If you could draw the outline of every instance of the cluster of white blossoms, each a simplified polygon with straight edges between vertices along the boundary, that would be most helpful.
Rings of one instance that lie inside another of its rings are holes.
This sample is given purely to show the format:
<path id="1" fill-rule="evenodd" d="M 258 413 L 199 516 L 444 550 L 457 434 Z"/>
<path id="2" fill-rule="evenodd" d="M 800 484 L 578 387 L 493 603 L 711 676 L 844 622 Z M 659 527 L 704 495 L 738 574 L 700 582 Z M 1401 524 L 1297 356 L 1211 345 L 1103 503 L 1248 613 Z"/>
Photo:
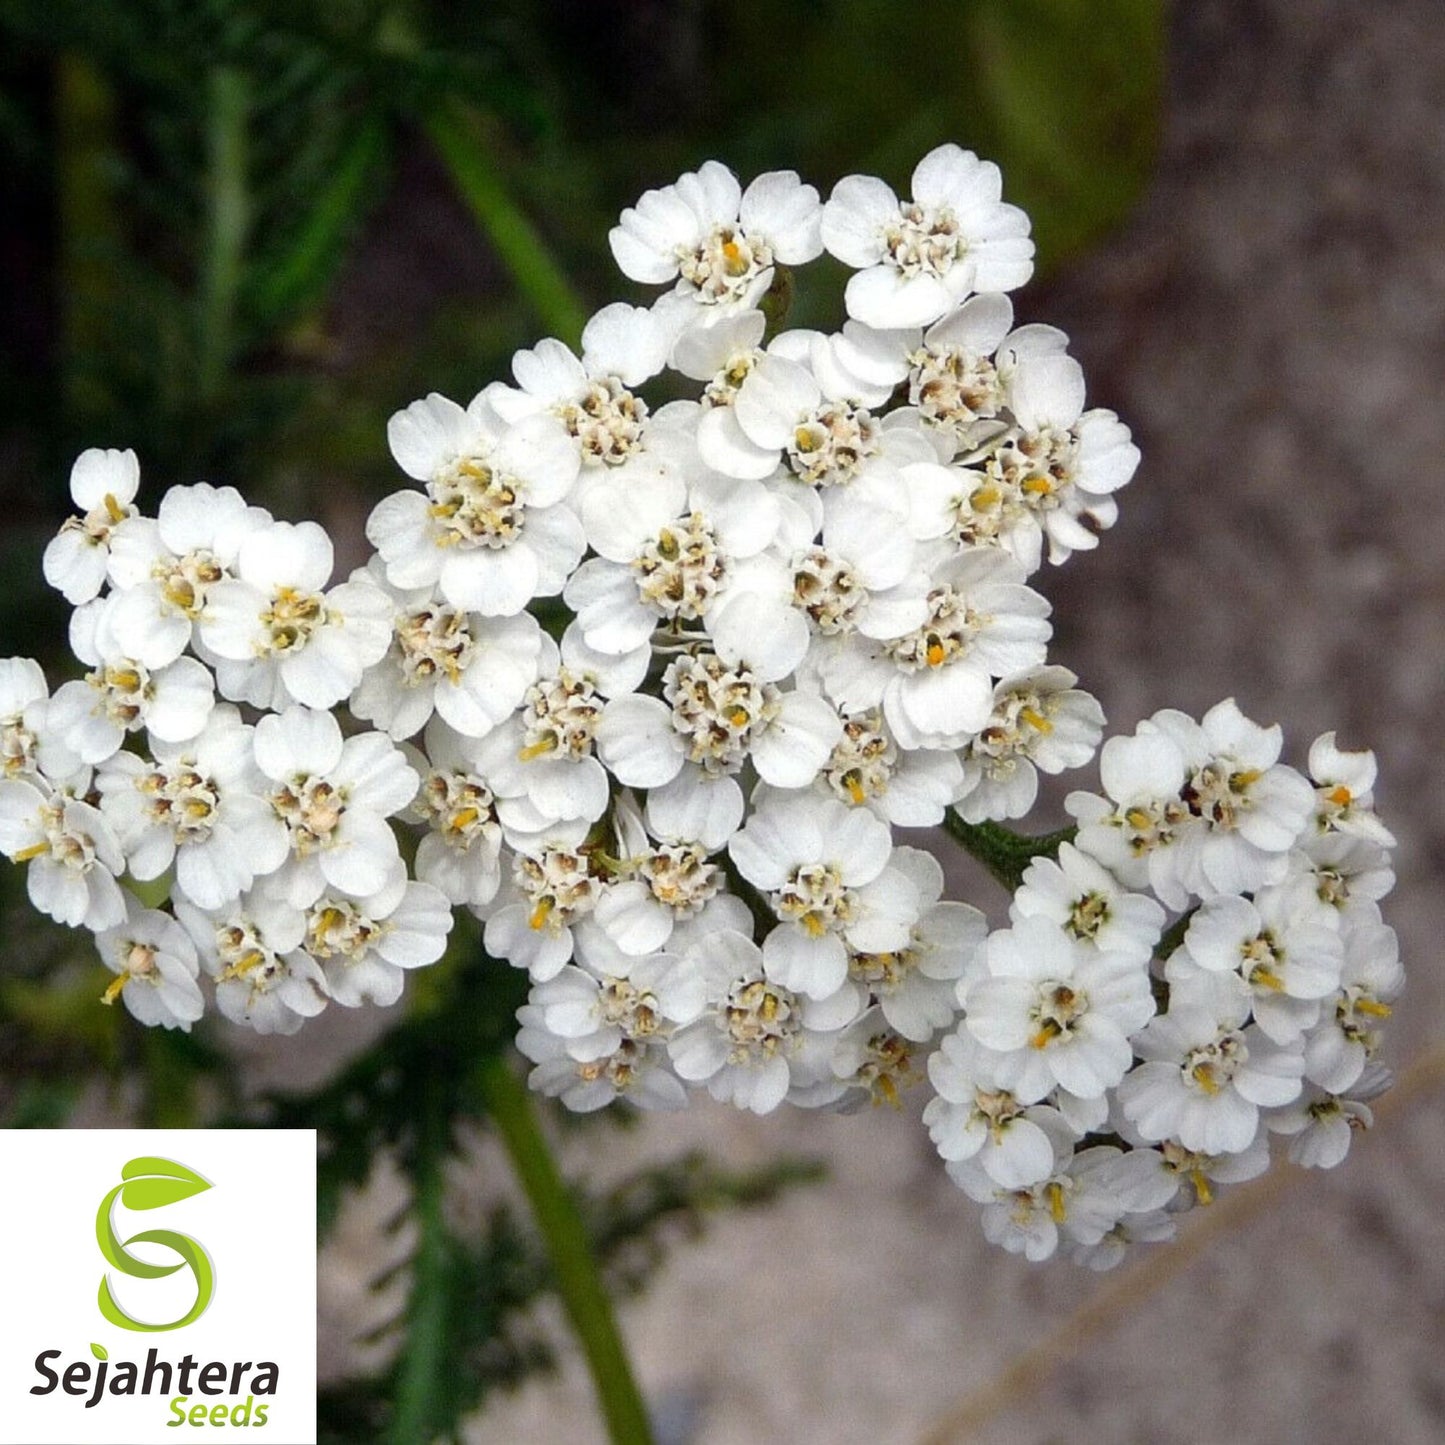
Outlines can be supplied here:
<path id="1" fill-rule="evenodd" d="M 1030 862 L 1010 906 L 1010 927 L 993 933 L 971 959 L 957 988 L 960 1021 L 927 1062 L 935 1091 L 923 1117 L 953 1179 L 984 1207 L 989 1239 L 1039 1260 L 1061 1247 L 1096 1269 L 1116 1264 L 1130 1241 L 1168 1238 L 1178 1212 L 1211 1203 L 1216 1186 L 1258 1176 L 1269 1164 L 1269 1135 L 1287 1136 L 1289 1158 L 1304 1166 L 1331 1167 L 1346 1157 L 1353 1131 L 1372 1122 L 1367 1102 L 1391 1082 L 1378 1057 L 1381 1027 L 1404 983 L 1395 934 L 1381 919 L 1379 900 L 1392 887 L 1391 836 L 1373 810 L 1374 757 L 1338 748 L 1333 732 L 1313 742 L 1306 775 L 1280 762 L 1281 730 L 1251 723 L 1231 698 L 1197 721 L 1168 709 L 1104 744 L 1099 765 L 1106 796 L 1075 791 L 1066 802 L 1078 825 L 1074 840 Z"/>
<path id="2" fill-rule="evenodd" d="M 1385 1077 L 1375 1053 L 1402 971 L 1377 902 L 1390 885 L 1389 836 L 1372 811 L 1373 757 L 1317 741 L 1306 776 L 1280 763 L 1281 738 L 1223 702 L 1200 722 L 1166 711 L 1102 747 L 1103 796 L 1072 794 L 1076 835 L 1029 865 L 1004 930 L 944 894 L 941 866 L 898 829 L 988 830 L 1031 811 L 1039 778 L 1089 763 L 1104 734 L 1100 704 L 1047 657 L 1050 606 L 1029 579 L 1097 543 L 1140 456 L 1114 412 L 1086 405 L 1083 372 L 1057 329 L 1016 323 L 1008 295 L 1033 268 L 1027 216 L 1002 201 L 998 168 L 950 144 L 922 159 L 903 202 L 880 179 L 847 177 L 827 200 L 789 171 L 740 182 L 716 161 L 640 198 L 610 235 L 626 276 L 667 290 L 649 307 L 608 304 L 586 324 L 579 351 L 544 339 L 465 405 L 433 393 L 392 416 L 387 437 L 407 484 L 371 512 L 369 562 L 335 583 L 331 541 L 317 524 L 280 522 L 227 487 L 175 486 L 146 517 L 132 452 L 86 451 L 71 474 L 77 510 L 45 553 L 45 575 L 76 608 L 71 641 L 86 674 L 52 694 L 33 661 L 0 663 L 0 851 L 24 866 L 37 909 L 93 933 L 116 998 L 144 1023 L 189 1029 L 208 1007 L 262 1033 L 292 1033 L 325 1007 L 396 1003 L 406 970 L 439 961 L 458 908 L 482 919 L 487 954 L 531 976 L 517 1036 L 535 1087 L 575 1108 L 682 1106 L 693 1089 L 761 1114 L 783 1103 L 848 1110 L 932 1082 L 924 1117 L 951 1174 L 983 1206 L 988 1237 L 1037 1259 L 1063 1248 L 1096 1268 L 1171 1232 L 1174 1215 L 1264 1168 L 1271 1133 L 1305 1164 L 1338 1163 Z M 852 270 L 840 332 L 776 329 L 792 272 L 826 251 Z"/>

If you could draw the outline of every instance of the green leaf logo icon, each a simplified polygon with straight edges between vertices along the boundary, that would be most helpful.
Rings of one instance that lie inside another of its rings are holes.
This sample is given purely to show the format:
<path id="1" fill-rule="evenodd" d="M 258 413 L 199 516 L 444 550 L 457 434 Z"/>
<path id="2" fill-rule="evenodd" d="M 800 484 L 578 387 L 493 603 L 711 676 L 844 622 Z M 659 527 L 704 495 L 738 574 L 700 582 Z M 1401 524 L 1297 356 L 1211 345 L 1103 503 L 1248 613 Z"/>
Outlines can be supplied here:
<path id="1" fill-rule="evenodd" d="M 120 1200 L 125 1207 L 137 1211 L 155 1208 L 174 1203 L 210 1188 L 210 1183 L 183 1165 L 158 1157 L 143 1157 L 129 1161 L 122 1169 L 123 1184 L 120 1189 Z"/>
<path id="2" fill-rule="evenodd" d="M 162 1332 L 180 1328 L 198 1319 L 208 1306 L 214 1291 L 214 1272 L 208 1254 L 196 1240 L 179 1232 L 162 1229 L 145 1230 L 122 1241 L 116 1232 L 113 1215 L 116 1202 L 136 1211 L 156 1209 L 175 1203 L 211 1188 L 211 1183 L 184 1165 L 165 1158 L 145 1156 L 130 1160 L 121 1168 L 122 1182 L 107 1193 L 96 1212 L 96 1240 L 106 1261 L 116 1270 L 134 1279 L 164 1278 L 188 1266 L 196 1284 L 196 1301 L 180 1319 L 166 1323 L 148 1323 L 135 1319 L 118 1304 L 112 1291 L 109 1276 L 103 1276 L 98 1290 L 98 1305 L 104 1318 L 120 1328 L 142 1332 Z M 180 1257 L 175 1264 L 152 1265 L 131 1255 L 127 1249 L 138 1242 L 164 1246 Z M 107 1358 L 101 1346 L 91 1345 L 97 1359 Z"/>
<path id="3" fill-rule="evenodd" d="M 92 1342 L 90 1345 L 90 1350 L 92 1354 L 97 1360 L 104 1361 L 108 1359 L 108 1353 L 102 1346 L 97 1343 Z"/>

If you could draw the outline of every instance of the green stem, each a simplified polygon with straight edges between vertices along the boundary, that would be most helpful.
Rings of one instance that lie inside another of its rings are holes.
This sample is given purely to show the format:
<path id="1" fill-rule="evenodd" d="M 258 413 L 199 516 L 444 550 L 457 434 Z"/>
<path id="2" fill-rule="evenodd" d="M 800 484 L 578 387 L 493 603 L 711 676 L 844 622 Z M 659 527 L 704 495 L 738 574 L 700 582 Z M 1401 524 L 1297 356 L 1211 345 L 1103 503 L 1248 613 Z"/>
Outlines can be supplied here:
<path id="1" fill-rule="evenodd" d="M 449 1253 L 444 1214 L 444 1163 L 447 1138 L 446 1120 L 432 1108 L 421 1126 L 428 1134 L 419 1154 L 413 1210 L 418 1228 L 418 1249 L 412 1265 L 413 1275 L 407 1331 L 397 1379 L 395 1412 L 388 1436 L 397 1445 L 432 1439 L 436 1427 L 438 1380 L 446 1371 L 448 1358 L 447 1317 Z"/>
<path id="2" fill-rule="evenodd" d="M 1165 962 L 1181 944 L 1192 920 L 1198 909 L 1197 905 L 1183 914 L 1162 936 L 1154 951 L 1155 957 Z"/>
<path id="3" fill-rule="evenodd" d="M 247 176 L 247 114 L 249 106 L 248 83 L 243 71 L 219 65 L 209 72 L 206 191 L 208 231 L 200 281 L 198 367 L 201 396 L 212 400 L 220 394 L 233 357 L 236 301 L 240 286 L 250 207 Z"/>
<path id="4" fill-rule="evenodd" d="M 1035 857 L 1056 857 L 1062 843 L 1074 840 L 1077 830 L 1073 826 L 1043 835 L 1022 835 L 994 822 L 969 824 L 950 809 L 945 814 L 944 829 L 987 869 L 1011 893 L 1020 886 L 1024 871 Z"/>
<path id="5" fill-rule="evenodd" d="M 586 1357 L 613 1445 L 650 1445 L 653 1435 L 579 1209 L 560 1173 L 543 1134 L 528 1092 L 499 1054 L 485 1058 L 477 1074 L 481 1095 L 530 1204 L 549 1254 L 558 1290 Z"/>
<path id="6" fill-rule="evenodd" d="M 457 101 L 435 107 L 424 121 L 427 134 L 445 162 L 462 197 L 520 291 L 552 334 L 570 345 L 578 345 L 586 319 L 584 309 L 539 232 L 510 195 L 489 153 L 489 144 L 474 115 Z"/>
<path id="7" fill-rule="evenodd" d="M 145 1126 L 155 1128 L 186 1128 L 195 1126 L 194 1109 L 195 1077 L 175 1046 L 161 1030 L 146 1030 L 141 1039 L 144 1086 L 143 1121 Z"/>

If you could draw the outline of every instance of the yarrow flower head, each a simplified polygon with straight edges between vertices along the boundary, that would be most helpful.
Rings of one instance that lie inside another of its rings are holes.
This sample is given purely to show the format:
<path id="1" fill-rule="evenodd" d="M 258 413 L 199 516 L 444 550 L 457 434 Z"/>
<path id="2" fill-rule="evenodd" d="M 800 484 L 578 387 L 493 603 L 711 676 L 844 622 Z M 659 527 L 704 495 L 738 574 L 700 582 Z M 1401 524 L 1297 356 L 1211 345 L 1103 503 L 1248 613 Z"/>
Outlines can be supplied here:
<path id="1" fill-rule="evenodd" d="M 902 203 L 885 183 L 873 177 L 851 176 L 837 183 L 821 218 L 823 243 L 833 256 L 859 270 L 848 284 L 846 300 L 850 316 L 876 327 L 924 326 L 946 315 L 973 292 L 1007 292 L 1023 284 L 1032 273 L 1033 248 L 1026 214 L 1001 200 L 1002 180 L 998 167 L 955 145 L 943 145 L 925 155 L 912 174 L 912 199 Z"/>
<path id="2" fill-rule="evenodd" d="M 278 519 L 224 484 L 173 486 L 150 508 L 133 451 L 89 449 L 73 465 L 73 514 L 44 552 L 44 576 L 75 607 L 69 638 L 82 673 L 52 690 L 35 660 L 0 658 L 0 853 L 22 867 L 36 909 L 95 938 L 98 996 L 145 1024 L 188 1031 L 213 1010 L 235 1027 L 290 1036 L 327 1008 L 394 1007 L 416 969 L 473 970 L 477 989 L 524 988 L 515 1036 L 533 1087 L 573 1110 L 683 1108 L 700 1092 L 760 1115 L 784 1105 L 847 1112 L 926 1092 L 922 1118 L 951 1178 L 982 1207 L 985 1235 L 1009 1251 L 1109 1268 L 1269 1162 L 1272 1140 L 1311 1168 L 1339 1164 L 1386 1084 L 1385 1029 L 1405 982 L 1397 942 L 1379 907 L 1395 881 L 1373 754 L 1319 736 L 1301 769 L 1285 761 L 1284 736 L 1226 699 L 1197 719 L 1168 708 L 1107 740 L 1101 704 L 1049 656 L 1051 609 L 1036 575 L 1099 545 L 1141 460 L 1125 423 L 1088 397 L 1083 370 L 1057 328 L 1017 318 L 1009 295 L 1032 274 L 1030 227 L 990 162 L 945 143 L 914 168 L 905 200 L 882 178 L 846 176 L 827 198 L 790 170 L 743 179 L 711 160 L 624 208 L 609 243 L 624 276 L 655 293 L 602 306 L 578 340 L 540 339 L 463 405 L 433 391 L 390 417 L 385 438 L 407 484 L 378 501 L 364 524 L 372 555 L 337 581 L 338 544 L 315 522 Z M 898 830 L 942 825 L 1013 890 L 1005 927 L 946 894 L 944 868 Z M 782 325 L 803 269 L 825 250 L 852 270 L 833 329 Z M 1050 777 L 1088 765 L 1098 751 L 1100 788 L 1068 794 L 1072 828 L 1014 833 Z"/>
<path id="3" fill-rule="evenodd" d="M 759 175 L 743 192 L 735 175 L 719 162 L 708 161 L 696 172 L 683 175 L 675 184 L 645 193 L 635 207 L 625 209 L 608 239 L 620 269 L 633 280 L 653 284 L 677 280 L 672 296 L 682 305 L 725 312 L 753 306 L 771 286 L 776 264 L 799 265 L 815 259 L 823 247 L 819 233 L 821 210 L 818 192 L 790 170 Z"/>
<path id="4" fill-rule="evenodd" d="M 137 514 L 133 505 L 139 489 L 139 464 L 135 452 L 91 448 L 81 454 L 72 467 L 69 491 L 79 514 L 70 516 L 46 549 L 43 561 L 45 579 L 75 606 L 84 603 L 100 595 L 107 578 L 112 548 Z"/>

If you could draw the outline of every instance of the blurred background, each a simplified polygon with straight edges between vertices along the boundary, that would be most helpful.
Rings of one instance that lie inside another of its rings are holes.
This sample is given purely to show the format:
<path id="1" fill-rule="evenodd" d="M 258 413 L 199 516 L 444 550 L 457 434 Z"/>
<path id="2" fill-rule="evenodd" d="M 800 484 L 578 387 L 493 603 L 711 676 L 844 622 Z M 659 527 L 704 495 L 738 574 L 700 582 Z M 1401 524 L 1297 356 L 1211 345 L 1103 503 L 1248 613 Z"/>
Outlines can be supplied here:
<path id="1" fill-rule="evenodd" d="M 1054 657 L 1077 671 L 1121 731 L 1163 705 L 1198 712 L 1232 692 L 1251 717 L 1285 723 L 1295 762 L 1320 730 L 1381 756 L 1380 807 L 1399 837 L 1399 888 L 1387 907 L 1412 972 L 1391 1040 L 1402 1083 L 1341 1169 L 1323 1176 L 1281 1168 L 1189 1220 L 1181 1241 L 1101 1279 L 1062 1263 L 1034 1268 L 989 1248 L 915 1120 L 921 1101 L 849 1119 L 785 1112 L 760 1121 L 704 1106 L 681 1118 L 560 1127 L 559 1141 L 615 1286 L 645 1286 L 622 1317 L 665 1442 L 949 1442 L 1436 1442 L 1445 1437 L 1445 1161 L 1439 721 L 1445 701 L 1445 34 L 1438 0 L 1188 0 L 968 0 L 916 10 L 879 0 L 631 0 L 340 0 L 321 8 L 258 0 L 0 0 L 0 654 L 34 654 L 63 677 L 65 609 L 40 583 L 39 554 L 66 510 L 69 462 L 86 445 L 137 448 L 147 506 L 175 482 L 232 483 L 282 517 L 324 520 L 351 561 L 372 502 L 396 485 L 383 431 L 389 413 L 432 388 L 466 400 L 539 334 L 564 334 L 607 299 L 645 297 L 614 273 L 604 239 L 621 206 L 712 156 L 743 174 L 794 166 L 824 191 L 851 170 L 881 174 L 901 189 L 922 152 L 950 138 L 1002 163 L 1007 196 L 1033 214 L 1041 269 L 1017 310 L 1068 330 L 1098 403 L 1133 426 L 1146 458 L 1101 549 L 1040 580 L 1056 607 Z M 450 983 L 421 983 L 404 1017 L 331 1011 L 276 1046 L 205 1028 L 179 1039 L 95 1006 L 99 965 L 77 939 L 33 917 L 9 868 L 0 871 L 0 1125 L 278 1121 L 322 1128 L 328 1139 L 322 1325 L 327 1440 L 600 1441 L 588 1384 L 547 1295 L 545 1268 L 454 1059 L 505 1034 L 505 1010 Z M 792 319 L 827 324 L 839 294 L 820 265 Z M 956 892 L 999 914 L 998 890 L 957 865 Z M 425 1300 L 447 1348 L 427 1356 L 409 1328 Z"/>

